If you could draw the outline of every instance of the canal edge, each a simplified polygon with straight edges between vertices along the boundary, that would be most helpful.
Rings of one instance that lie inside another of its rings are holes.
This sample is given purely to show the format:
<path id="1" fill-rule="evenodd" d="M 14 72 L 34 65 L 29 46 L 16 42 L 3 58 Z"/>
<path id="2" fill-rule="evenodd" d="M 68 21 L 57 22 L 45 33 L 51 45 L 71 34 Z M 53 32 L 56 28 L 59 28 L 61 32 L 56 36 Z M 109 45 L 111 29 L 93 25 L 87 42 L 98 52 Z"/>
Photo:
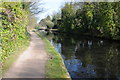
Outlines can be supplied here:
<path id="1" fill-rule="evenodd" d="M 64 63 L 62 56 L 55 50 L 54 46 L 49 42 L 49 40 L 45 37 L 39 34 L 39 32 L 35 31 L 36 34 L 43 40 L 44 43 L 46 44 L 45 41 L 48 41 L 50 45 L 51 44 L 51 47 L 53 47 L 54 50 L 59 55 L 59 58 L 61 59 L 61 63 L 60 64 L 62 65 L 62 71 L 66 71 L 65 75 L 63 77 L 60 77 L 60 78 L 67 78 L 68 80 L 71 80 L 71 78 L 69 73 Z M 51 53 L 47 52 L 49 56 Z M 55 77 L 52 77 L 52 78 L 55 78 Z M 48 79 L 49 77 L 47 77 Z M 44 39 L 46 39 L 44 40 Z M 50 77 L 51 78 L 51 77 Z M 57 77 L 58 78 L 58 77 Z"/>

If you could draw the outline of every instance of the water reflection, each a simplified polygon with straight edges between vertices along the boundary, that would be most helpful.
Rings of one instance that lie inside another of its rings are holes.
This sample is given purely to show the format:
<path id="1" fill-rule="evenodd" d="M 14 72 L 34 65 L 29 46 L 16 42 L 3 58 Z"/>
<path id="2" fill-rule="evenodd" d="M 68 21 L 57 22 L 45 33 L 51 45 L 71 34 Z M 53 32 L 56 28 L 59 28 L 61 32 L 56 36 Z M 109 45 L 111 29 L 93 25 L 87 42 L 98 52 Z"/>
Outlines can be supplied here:
<path id="1" fill-rule="evenodd" d="M 59 53 L 61 54 L 64 60 L 64 62 L 72 78 L 111 78 L 118 79 L 120 80 L 120 44 L 115 42 L 110 42 L 106 40 L 102 40 L 93 38 L 86 37 L 84 36 L 80 36 L 59 34 L 52 34 L 46 35 L 44 34 L 51 42 Z"/>

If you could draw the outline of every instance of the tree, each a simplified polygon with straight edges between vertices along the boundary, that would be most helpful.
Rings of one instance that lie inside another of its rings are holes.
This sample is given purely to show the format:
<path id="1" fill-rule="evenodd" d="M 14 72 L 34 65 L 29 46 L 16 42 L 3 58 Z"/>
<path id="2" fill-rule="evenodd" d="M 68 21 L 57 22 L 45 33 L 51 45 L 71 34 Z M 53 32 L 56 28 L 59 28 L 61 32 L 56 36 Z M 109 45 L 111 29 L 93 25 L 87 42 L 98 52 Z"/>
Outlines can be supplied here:
<path id="1" fill-rule="evenodd" d="M 114 16 L 113 18 L 114 14 L 114 9 L 112 9 L 112 3 L 108 2 L 103 2 L 105 3 L 99 3 L 99 7 L 100 17 L 101 22 L 100 20 L 100 30 L 102 34 L 102 36 L 108 37 L 112 37 L 112 35 L 114 32 L 115 28 L 115 24 L 113 20 Z"/>
<path id="2" fill-rule="evenodd" d="M 61 14 L 59 13 L 55 13 L 57 14 L 53 14 L 52 18 L 52 22 L 56 25 L 58 25 L 57 22 L 60 18 L 61 20 Z"/>
<path id="3" fill-rule="evenodd" d="M 51 20 L 50 16 L 49 15 L 45 18 L 48 20 Z"/>
<path id="4" fill-rule="evenodd" d="M 40 5 L 44 4 L 42 3 L 38 2 L 40 3 L 34 2 L 22 2 L 22 5 L 23 9 L 28 10 L 30 10 L 28 11 L 32 14 L 30 15 L 35 15 L 40 13 L 44 11 L 44 10 Z"/>
<path id="5" fill-rule="evenodd" d="M 81 14 L 82 20 L 81 22 L 85 32 L 87 32 L 92 29 L 92 24 L 93 18 L 94 4 L 92 3 L 85 3 L 82 10 L 82 16 Z"/>
<path id="6" fill-rule="evenodd" d="M 79 6 L 79 8 L 77 7 L 79 3 L 77 4 L 76 2 L 75 4 L 69 3 L 71 4 L 67 3 L 66 3 L 64 7 L 61 10 L 62 13 L 61 14 L 62 23 L 61 30 L 69 33 L 71 32 L 72 33 L 80 33 L 90 35 L 101 37 L 109 38 L 114 39 L 120 39 L 120 2 L 95 2 L 97 3 L 91 2 L 85 2 L 85 3 Z"/>
<path id="7" fill-rule="evenodd" d="M 115 13 L 114 14 L 114 20 L 113 18 L 115 25 L 115 29 L 112 35 L 113 38 L 116 39 L 120 39 L 120 2 L 114 2 L 112 5 Z"/>
<path id="8" fill-rule="evenodd" d="M 63 31 L 71 32 L 74 28 L 74 21 L 75 13 L 72 3 L 68 4 L 67 2 L 64 7 L 62 9 L 62 13 L 61 17 L 63 22 L 63 29 L 62 27 Z"/>

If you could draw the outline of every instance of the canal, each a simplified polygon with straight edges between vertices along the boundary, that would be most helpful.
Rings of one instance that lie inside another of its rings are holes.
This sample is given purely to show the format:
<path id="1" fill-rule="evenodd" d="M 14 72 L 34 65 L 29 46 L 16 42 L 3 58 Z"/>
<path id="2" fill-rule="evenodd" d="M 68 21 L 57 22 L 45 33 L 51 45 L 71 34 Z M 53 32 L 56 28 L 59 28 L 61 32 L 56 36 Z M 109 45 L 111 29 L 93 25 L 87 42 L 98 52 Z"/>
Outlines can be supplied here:
<path id="1" fill-rule="evenodd" d="M 55 33 L 48 33 L 42 32 L 41 34 L 47 38 L 53 45 L 55 48 L 59 53 L 62 57 L 64 61 L 66 67 L 72 79 L 73 78 L 106 78 L 106 79 L 110 78 L 114 78 L 116 80 L 120 80 L 120 43 L 106 40 L 104 40 L 96 38 L 84 36 L 78 35 L 71 35 Z"/>

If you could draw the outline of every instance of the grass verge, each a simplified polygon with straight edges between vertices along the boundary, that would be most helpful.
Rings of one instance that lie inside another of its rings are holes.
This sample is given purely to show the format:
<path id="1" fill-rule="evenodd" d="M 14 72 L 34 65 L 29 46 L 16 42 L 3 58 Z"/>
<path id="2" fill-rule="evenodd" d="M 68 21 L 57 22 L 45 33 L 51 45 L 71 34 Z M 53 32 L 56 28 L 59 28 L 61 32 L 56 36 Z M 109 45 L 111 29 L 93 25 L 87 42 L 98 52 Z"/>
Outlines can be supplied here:
<path id="1" fill-rule="evenodd" d="M 61 56 L 55 49 L 51 43 L 50 43 L 48 39 L 44 37 L 37 32 L 36 32 L 41 38 L 44 42 L 45 46 L 45 50 L 46 50 L 49 56 L 48 63 L 47 61 L 46 68 L 46 77 L 49 78 L 64 78 L 68 80 L 68 77 L 70 80 L 70 76 L 64 64 L 63 60 Z"/>
<path id="2" fill-rule="evenodd" d="M 0 72 L 1 73 L 0 76 L 1 77 L 5 76 L 4 75 L 12 65 L 17 59 L 22 52 L 23 54 L 23 51 L 27 49 L 29 45 L 29 41 L 30 43 L 29 39 L 23 46 L 17 48 L 17 49 L 14 54 L 10 55 L 3 63 L 1 67 Z"/>

